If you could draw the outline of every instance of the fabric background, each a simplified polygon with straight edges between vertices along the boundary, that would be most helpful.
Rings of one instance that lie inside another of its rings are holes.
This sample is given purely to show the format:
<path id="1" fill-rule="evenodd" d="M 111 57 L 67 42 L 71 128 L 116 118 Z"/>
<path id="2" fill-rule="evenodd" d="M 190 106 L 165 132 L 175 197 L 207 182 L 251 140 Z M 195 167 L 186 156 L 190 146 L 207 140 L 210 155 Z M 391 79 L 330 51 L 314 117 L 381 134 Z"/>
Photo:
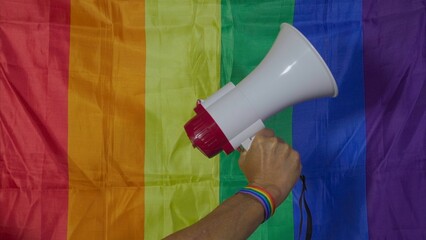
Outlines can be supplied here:
<path id="1" fill-rule="evenodd" d="M 339 97 L 313 100 L 293 106 L 268 119 L 265 124 L 300 152 L 307 183 L 306 197 L 313 215 L 313 239 L 426 239 L 426 59 L 426 0 L 361 1 L 335 0 L 269 0 L 265 1 L 211 0 L 120 1 L 116 0 L 0 0 L 0 239 L 159 239 L 195 222 L 207 214 L 247 183 L 237 164 L 238 153 L 224 154 L 208 159 L 192 147 L 182 127 L 192 116 L 196 100 L 206 98 L 228 82 L 238 83 L 258 65 L 273 44 L 281 23 L 286 22 L 294 25 L 312 42 L 329 66 L 339 86 Z M 298 201 L 302 186 L 298 184 L 270 221 L 261 226 L 249 239 L 299 239 L 300 216 Z"/>

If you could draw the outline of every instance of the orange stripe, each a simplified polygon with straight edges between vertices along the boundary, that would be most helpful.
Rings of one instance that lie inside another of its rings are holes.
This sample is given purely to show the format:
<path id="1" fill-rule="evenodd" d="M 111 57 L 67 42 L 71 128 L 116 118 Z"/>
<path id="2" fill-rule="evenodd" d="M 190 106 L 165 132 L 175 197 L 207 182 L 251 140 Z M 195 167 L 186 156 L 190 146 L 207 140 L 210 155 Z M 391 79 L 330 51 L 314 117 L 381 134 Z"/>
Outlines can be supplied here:
<path id="1" fill-rule="evenodd" d="M 141 239 L 144 234 L 144 186 L 145 107 L 145 2 L 125 1 L 121 2 L 111 1 L 96 2 L 71 0 L 70 74 L 69 81 L 69 196 L 68 239 Z"/>
<path id="2" fill-rule="evenodd" d="M 251 185 L 246 187 L 246 188 L 251 189 L 265 196 L 269 202 L 272 208 L 271 212 L 271 216 L 274 213 L 275 209 L 275 202 L 271 195 L 264 189 L 256 186 Z"/>

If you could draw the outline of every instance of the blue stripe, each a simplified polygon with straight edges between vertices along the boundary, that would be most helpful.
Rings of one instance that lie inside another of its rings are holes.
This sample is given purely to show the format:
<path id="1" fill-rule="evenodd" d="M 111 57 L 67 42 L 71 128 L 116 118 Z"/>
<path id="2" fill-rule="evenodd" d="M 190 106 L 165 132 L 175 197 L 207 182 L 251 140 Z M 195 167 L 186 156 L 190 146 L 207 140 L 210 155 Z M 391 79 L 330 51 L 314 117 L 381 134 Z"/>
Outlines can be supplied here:
<path id="1" fill-rule="evenodd" d="M 311 1 L 307 0 L 298 0 L 295 5 L 294 24 L 313 44 L 318 50 L 329 66 L 338 83 L 339 89 L 339 96 L 335 99 L 322 99 L 296 105 L 293 110 L 293 147 L 300 152 L 303 166 L 303 173 L 306 177 L 307 183 L 307 190 L 306 197 L 313 216 L 313 239 L 368 239 L 368 232 L 366 206 L 366 197 L 365 152 L 366 148 L 364 98 L 362 46 L 362 1 L 322 0 Z M 300 219 L 298 198 L 301 192 L 301 185 L 299 182 L 293 192 L 295 239 L 299 238 L 299 224 Z"/>

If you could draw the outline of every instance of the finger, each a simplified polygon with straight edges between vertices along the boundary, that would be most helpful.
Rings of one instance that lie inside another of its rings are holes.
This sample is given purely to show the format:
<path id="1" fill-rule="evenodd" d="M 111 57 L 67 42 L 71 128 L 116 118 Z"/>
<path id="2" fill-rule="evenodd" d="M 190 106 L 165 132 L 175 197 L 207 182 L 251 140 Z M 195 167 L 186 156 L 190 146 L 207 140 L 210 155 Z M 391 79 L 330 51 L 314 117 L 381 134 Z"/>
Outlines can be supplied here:
<path id="1" fill-rule="evenodd" d="M 292 150 L 289 156 L 289 158 L 295 161 L 301 162 L 300 161 L 300 156 L 298 152 L 294 150 Z"/>
<path id="2" fill-rule="evenodd" d="M 273 137 L 275 136 L 274 132 L 270 129 L 265 129 L 267 128 L 260 130 L 256 135 L 256 136 L 269 137 Z"/>
<path id="3" fill-rule="evenodd" d="M 301 171 L 301 165 L 300 156 L 298 152 L 296 151 L 292 151 L 288 158 L 289 162 L 293 165 L 294 164 L 297 168 L 298 171 Z"/>
<path id="4" fill-rule="evenodd" d="M 238 161 L 238 163 L 240 167 L 240 169 L 245 161 L 247 152 L 247 151 L 244 151 L 240 152 L 240 157 Z"/>
<path id="5" fill-rule="evenodd" d="M 286 143 L 282 141 L 279 140 L 281 139 L 278 139 L 279 145 L 278 144 L 277 150 L 280 155 L 281 156 L 285 159 L 287 159 L 290 155 L 293 150 L 292 149 L 289 144 Z"/>

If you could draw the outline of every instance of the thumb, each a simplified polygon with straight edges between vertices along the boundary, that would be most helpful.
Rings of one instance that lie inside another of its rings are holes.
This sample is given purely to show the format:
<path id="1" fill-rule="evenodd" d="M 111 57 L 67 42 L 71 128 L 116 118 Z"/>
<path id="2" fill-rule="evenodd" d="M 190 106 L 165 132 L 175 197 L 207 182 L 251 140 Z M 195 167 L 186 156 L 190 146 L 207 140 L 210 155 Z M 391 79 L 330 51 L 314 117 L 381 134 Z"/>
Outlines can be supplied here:
<path id="1" fill-rule="evenodd" d="M 240 167 L 240 169 L 245 161 L 247 153 L 247 151 L 240 151 L 240 157 L 238 161 Z"/>

